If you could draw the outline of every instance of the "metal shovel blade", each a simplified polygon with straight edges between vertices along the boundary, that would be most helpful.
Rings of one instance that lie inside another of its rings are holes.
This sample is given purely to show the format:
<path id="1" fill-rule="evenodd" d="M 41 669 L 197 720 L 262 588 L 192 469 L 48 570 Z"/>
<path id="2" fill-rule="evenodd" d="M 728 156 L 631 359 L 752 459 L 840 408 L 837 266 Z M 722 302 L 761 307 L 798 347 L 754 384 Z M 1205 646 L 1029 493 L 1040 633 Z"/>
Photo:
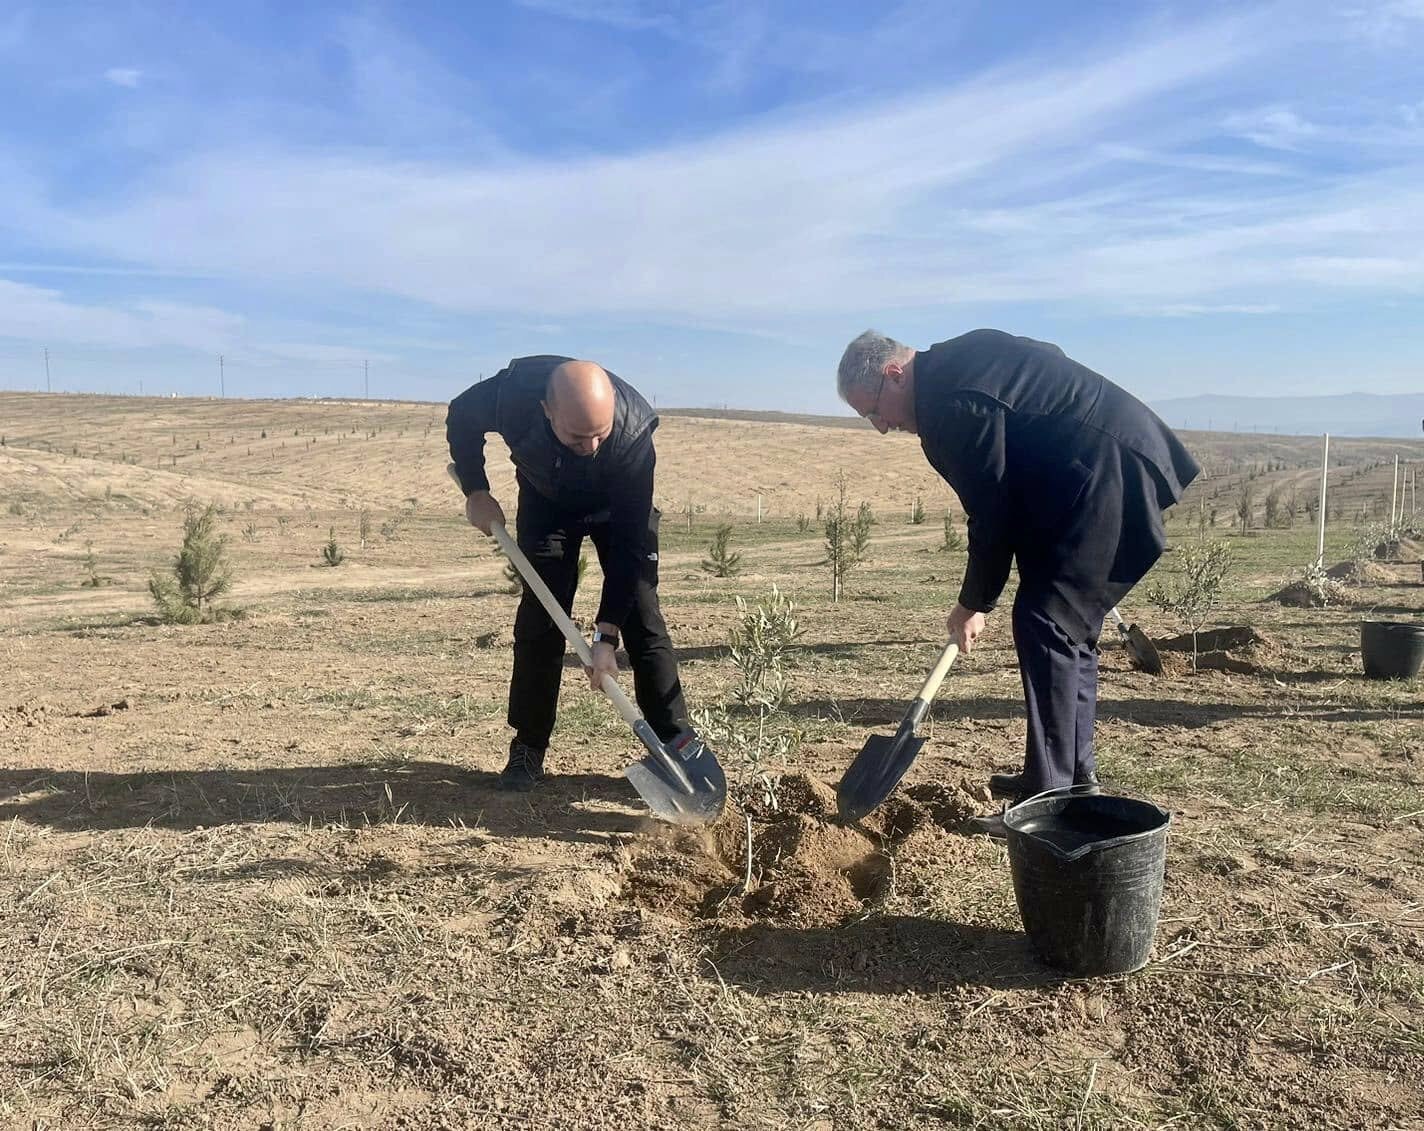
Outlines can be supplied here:
<path id="1" fill-rule="evenodd" d="M 1148 674 L 1159 675 L 1163 670 L 1163 664 L 1159 653 L 1152 641 L 1137 624 L 1121 628 L 1129 650 L 1138 666 Z"/>
<path id="2" fill-rule="evenodd" d="M 914 722 L 906 719 L 893 737 L 871 736 L 847 769 L 837 789 L 838 814 L 843 822 L 858 821 L 879 806 L 891 793 L 908 770 L 925 743 L 925 739 L 914 736 Z"/>
<path id="3" fill-rule="evenodd" d="M 676 824 L 693 825 L 708 824 L 723 812 L 726 796 L 725 775 L 715 756 L 693 732 L 686 731 L 625 769 L 625 775 L 656 817 Z M 670 767 L 669 759 L 677 764 Z"/>

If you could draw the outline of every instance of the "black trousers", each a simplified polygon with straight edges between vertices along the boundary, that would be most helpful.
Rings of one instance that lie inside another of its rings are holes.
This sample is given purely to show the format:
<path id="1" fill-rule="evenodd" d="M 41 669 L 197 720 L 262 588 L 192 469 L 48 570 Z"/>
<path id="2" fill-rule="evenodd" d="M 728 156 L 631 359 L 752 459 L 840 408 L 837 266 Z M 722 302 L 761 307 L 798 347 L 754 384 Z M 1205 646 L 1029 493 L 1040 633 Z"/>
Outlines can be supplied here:
<path id="1" fill-rule="evenodd" d="M 636 701 L 654 731 L 666 741 L 686 725 L 687 715 L 674 652 L 658 602 L 657 526 L 661 513 L 654 508 L 650 512 L 642 573 L 637 584 L 634 608 L 621 630 L 621 638 L 632 664 Z M 517 739 L 541 751 L 547 748 L 555 723 L 566 641 L 535 595 L 526 590 L 517 610 L 514 629 L 514 661 L 507 720 Z M 583 515 L 567 511 L 521 483 L 516 523 L 518 544 L 565 611 L 571 610 L 578 582 L 578 560 L 584 535 L 590 537 L 601 562 L 609 550 L 607 513 Z"/>
<path id="2" fill-rule="evenodd" d="M 1042 593 L 1021 586 L 1012 609 L 1013 636 L 1024 688 L 1028 726 L 1024 781 L 1028 795 L 1069 785 L 1094 767 L 1093 738 L 1097 699 L 1098 657 L 1096 642 L 1075 643 L 1044 611 L 1046 602 Z"/>

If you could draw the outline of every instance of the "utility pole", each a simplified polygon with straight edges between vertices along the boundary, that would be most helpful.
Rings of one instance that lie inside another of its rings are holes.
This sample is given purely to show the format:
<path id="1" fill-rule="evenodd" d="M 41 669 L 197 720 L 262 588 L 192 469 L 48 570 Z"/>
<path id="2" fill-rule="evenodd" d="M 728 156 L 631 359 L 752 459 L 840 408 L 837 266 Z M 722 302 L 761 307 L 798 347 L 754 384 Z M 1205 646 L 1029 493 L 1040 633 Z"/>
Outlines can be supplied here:
<path id="1" fill-rule="evenodd" d="M 369 400 L 369 361 L 363 361 L 364 385 L 364 398 Z"/>
<path id="2" fill-rule="evenodd" d="M 47 346 L 44 350 L 44 359 L 46 378 L 46 392 L 52 392 L 51 382 L 49 356 Z"/>
<path id="3" fill-rule="evenodd" d="M 224 356 L 220 354 L 219 357 L 220 379 L 220 397 L 225 398 L 225 385 Z"/>

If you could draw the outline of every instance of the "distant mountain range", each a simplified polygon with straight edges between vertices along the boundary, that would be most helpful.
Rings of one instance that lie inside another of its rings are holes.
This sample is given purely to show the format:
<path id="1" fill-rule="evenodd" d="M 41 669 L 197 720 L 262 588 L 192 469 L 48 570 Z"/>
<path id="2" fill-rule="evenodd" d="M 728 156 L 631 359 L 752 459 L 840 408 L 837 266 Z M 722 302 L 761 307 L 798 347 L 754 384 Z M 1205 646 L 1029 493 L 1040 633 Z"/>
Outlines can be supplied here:
<path id="1" fill-rule="evenodd" d="M 1419 438 L 1424 435 L 1424 393 L 1388 395 L 1357 393 L 1347 395 L 1292 397 L 1205 395 L 1156 401 L 1151 406 L 1171 427 L 1192 430 L 1274 433 L 1285 435 L 1316 435 L 1327 432 L 1339 436 Z"/>

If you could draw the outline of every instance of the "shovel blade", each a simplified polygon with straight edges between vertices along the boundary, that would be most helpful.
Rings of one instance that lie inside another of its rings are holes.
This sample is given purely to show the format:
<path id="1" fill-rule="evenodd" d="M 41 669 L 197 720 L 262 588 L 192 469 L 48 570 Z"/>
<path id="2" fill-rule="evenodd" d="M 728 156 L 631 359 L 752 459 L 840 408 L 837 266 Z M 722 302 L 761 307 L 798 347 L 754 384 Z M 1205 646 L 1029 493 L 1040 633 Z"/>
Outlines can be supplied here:
<path id="1" fill-rule="evenodd" d="M 892 737 L 876 736 L 869 738 L 846 771 L 837 789 L 838 812 L 842 821 L 851 822 L 861 819 L 881 804 L 896 787 L 924 745 L 925 739 L 901 731 Z"/>
<path id="2" fill-rule="evenodd" d="M 1152 641 L 1141 628 L 1134 624 L 1126 630 L 1128 646 L 1138 666 L 1147 673 L 1157 675 L 1162 673 L 1163 667 L 1161 657 Z"/>
<path id="3" fill-rule="evenodd" d="M 722 813 L 726 798 L 725 774 L 712 751 L 696 736 L 689 732 L 666 744 L 664 757 L 651 753 L 624 769 L 625 775 L 656 817 L 675 824 L 698 825 L 710 823 Z M 676 759 L 681 773 L 676 773 L 667 763 L 668 757 Z"/>

